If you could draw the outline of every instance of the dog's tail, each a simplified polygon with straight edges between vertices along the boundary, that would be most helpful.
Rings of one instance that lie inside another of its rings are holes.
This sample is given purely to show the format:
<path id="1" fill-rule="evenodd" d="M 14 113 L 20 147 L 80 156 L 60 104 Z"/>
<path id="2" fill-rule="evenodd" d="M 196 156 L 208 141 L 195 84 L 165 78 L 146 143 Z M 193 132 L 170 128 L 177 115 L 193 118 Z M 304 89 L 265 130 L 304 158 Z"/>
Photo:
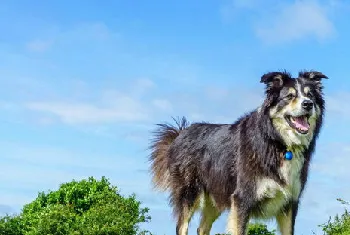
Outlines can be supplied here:
<path id="1" fill-rule="evenodd" d="M 156 188 L 162 191 L 166 191 L 170 186 L 170 177 L 168 161 L 169 160 L 168 151 L 170 146 L 175 139 L 179 136 L 180 132 L 189 126 L 189 124 L 185 117 L 174 119 L 176 125 L 166 124 L 157 124 L 158 128 L 153 132 L 154 136 L 150 147 L 151 151 L 150 159 L 151 165 L 152 180 L 155 187 Z"/>

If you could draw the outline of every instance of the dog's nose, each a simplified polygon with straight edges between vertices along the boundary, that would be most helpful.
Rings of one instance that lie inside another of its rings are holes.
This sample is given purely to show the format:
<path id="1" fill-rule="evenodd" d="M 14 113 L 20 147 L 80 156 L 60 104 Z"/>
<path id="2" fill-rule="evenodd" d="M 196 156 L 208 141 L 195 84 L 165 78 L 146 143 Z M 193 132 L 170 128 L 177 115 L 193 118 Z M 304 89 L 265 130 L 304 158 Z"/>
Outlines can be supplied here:
<path id="1" fill-rule="evenodd" d="M 304 100 L 302 103 L 302 108 L 303 108 L 308 111 L 310 111 L 313 107 L 313 102 L 310 100 Z"/>

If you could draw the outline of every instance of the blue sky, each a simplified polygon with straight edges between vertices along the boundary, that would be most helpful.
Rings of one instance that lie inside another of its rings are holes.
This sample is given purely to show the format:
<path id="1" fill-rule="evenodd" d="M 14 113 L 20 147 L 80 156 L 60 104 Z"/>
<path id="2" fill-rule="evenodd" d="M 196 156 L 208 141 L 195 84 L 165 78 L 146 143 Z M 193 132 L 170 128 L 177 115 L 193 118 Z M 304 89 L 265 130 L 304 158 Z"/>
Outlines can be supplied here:
<path id="1" fill-rule="evenodd" d="M 146 149 L 155 123 L 171 120 L 171 116 L 187 116 L 190 121 L 232 122 L 243 113 L 257 107 L 263 98 L 263 85 L 259 83 L 261 75 L 268 71 L 286 69 L 296 75 L 300 69 L 316 69 L 328 75 L 330 79 L 324 82 L 327 107 L 325 123 L 312 164 L 310 176 L 302 201 L 296 228 L 296 234 L 311 234 L 312 230 L 321 233 L 317 225 L 326 222 L 329 216 L 344 210 L 335 199 L 339 197 L 350 201 L 349 176 L 350 138 L 347 133 L 350 129 L 350 81 L 348 74 L 350 32 L 348 27 L 350 4 L 344 0 L 328 0 L 280 1 L 276 0 L 158 1 L 74 1 L 2 0 L 0 4 L 0 86 L 0 186 L 0 213 L 18 212 L 23 205 L 34 199 L 39 191 L 57 188 L 59 184 L 74 179 L 106 176 L 126 194 L 136 193 L 139 199 L 151 209 L 152 222 L 144 226 L 157 234 L 175 234 L 174 225 L 166 195 L 152 191 L 147 160 L 149 153 Z M 214 232 L 223 232 L 225 228 L 226 213 L 214 225 Z M 192 234 L 198 221 L 194 219 L 191 229 Z M 275 227 L 273 220 L 268 226 Z"/>

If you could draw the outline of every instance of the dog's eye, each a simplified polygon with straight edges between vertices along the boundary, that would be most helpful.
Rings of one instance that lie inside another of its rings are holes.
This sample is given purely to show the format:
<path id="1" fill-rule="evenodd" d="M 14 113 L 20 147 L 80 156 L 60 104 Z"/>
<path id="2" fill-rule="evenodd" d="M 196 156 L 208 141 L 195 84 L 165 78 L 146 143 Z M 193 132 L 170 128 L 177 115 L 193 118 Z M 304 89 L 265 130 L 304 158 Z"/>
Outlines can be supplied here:
<path id="1" fill-rule="evenodd" d="M 295 97 L 294 94 L 291 93 L 289 94 L 284 98 L 289 99 L 293 99 Z"/>
<path id="2" fill-rule="evenodd" d="M 311 92 L 309 92 L 305 95 L 309 98 L 312 98 L 313 97 Z"/>

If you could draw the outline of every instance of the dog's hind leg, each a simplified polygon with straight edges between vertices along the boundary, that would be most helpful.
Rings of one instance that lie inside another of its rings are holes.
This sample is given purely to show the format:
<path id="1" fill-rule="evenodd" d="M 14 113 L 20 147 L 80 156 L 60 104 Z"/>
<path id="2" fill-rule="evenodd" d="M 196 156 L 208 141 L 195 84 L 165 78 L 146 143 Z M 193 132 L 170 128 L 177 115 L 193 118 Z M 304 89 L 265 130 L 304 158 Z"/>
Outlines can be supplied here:
<path id="1" fill-rule="evenodd" d="M 197 190 L 195 190 L 192 188 L 183 188 L 180 193 L 176 194 L 176 200 L 172 201 L 177 203 L 174 203 L 174 211 L 177 219 L 176 230 L 176 235 L 186 235 L 188 234 L 188 230 L 189 224 L 193 215 L 199 207 L 200 202 L 200 198 Z"/>
<path id="2" fill-rule="evenodd" d="M 248 208 L 236 197 L 232 197 L 231 204 L 230 212 L 229 214 L 227 228 L 227 232 L 232 235 L 246 235 L 247 225 L 249 218 Z"/>
<path id="3" fill-rule="evenodd" d="M 221 212 L 216 208 L 213 201 L 210 197 L 209 195 L 205 195 L 204 197 L 203 195 L 203 206 L 201 214 L 201 219 L 199 228 L 197 230 L 197 235 L 209 235 L 212 225 L 216 219 L 220 216 Z"/>
<path id="4" fill-rule="evenodd" d="M 182 208 L 182 209 L 178 216 L 177 220 L 176 231 L 176 235 L 186 235 L 188 234 L 188 230 L 189 224 L 193 214 L 194 213 L 193 208 L 191 209 L 186 206 Z"/>

